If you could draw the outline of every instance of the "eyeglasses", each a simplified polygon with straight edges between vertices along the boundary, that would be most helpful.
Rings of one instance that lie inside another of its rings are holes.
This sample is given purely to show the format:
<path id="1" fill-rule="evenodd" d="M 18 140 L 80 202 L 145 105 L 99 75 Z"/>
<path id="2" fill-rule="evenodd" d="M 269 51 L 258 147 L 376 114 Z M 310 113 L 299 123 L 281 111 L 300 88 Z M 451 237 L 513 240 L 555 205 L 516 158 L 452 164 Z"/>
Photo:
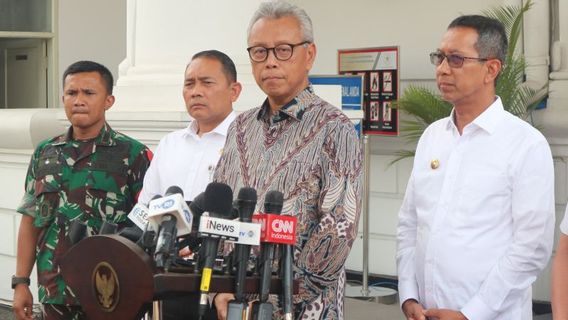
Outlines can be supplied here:
<path id="1" fill-rule="evenodd" d="M 444 59 L 447 59 L 448 65 L 452 68 L 461 68 L 463 65 L 466 59 L 472 60 L 483 61 L 487 61 L 491 59 L 489 58 L 466 57 L 456 54 L 451 54 L 447 55 L 441 52 L 431 52 L 430 55 L 430 60 L 433 65 L 438 66 L 442 63 Z"/>
<path id="2" fill-rule="evenodd" d="M 294 48 L 300 46 L 310 43 L 309 41 L 305 41 L 297 44 L 281 44 L 277 46 L 269 48 L 261 46 L 255 46 L 247 48 L 249 55 L 251 60 L 255 62 L 263 62 L 267 60 L 269 51 L 272 51 L 277 60 L 284 61 L 288 60 L 292 57 Z"/>

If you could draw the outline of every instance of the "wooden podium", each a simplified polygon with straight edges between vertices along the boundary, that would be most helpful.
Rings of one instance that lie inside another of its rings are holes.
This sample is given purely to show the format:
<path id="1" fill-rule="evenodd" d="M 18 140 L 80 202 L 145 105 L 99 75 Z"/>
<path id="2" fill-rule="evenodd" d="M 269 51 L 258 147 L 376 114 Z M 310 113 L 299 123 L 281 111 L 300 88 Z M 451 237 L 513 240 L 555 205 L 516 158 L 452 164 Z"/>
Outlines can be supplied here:
<path id="1" fill-rule="evenodd" d="M 127 239 L 117 235 L 99 235 L 86 238 L 71 248 L 60 264 L 62 274 L 66 282 L 79 298 L 81 305 L 89 320 L 118 319 L 140 319 L 151 307 L 153 301 L 169 297 L 199 292 L 201 276 L 191 272 L 188 268 L 186 273 L 175 272 L 165 273 L 158 273 L 150 256 L 134 243 Z M 234 292 L 234 276 L 213 275 L 210 287 L 210 292 Z M 245 284 L 245 293 L 259 293 L 259 277 L 248 277 Z M 271 293 L 280 293 L 282 288 L 280 279 L 273 277 L 271 284 Z M 294 280 L 294 293 L 298 293 L 298 282 Z"/>

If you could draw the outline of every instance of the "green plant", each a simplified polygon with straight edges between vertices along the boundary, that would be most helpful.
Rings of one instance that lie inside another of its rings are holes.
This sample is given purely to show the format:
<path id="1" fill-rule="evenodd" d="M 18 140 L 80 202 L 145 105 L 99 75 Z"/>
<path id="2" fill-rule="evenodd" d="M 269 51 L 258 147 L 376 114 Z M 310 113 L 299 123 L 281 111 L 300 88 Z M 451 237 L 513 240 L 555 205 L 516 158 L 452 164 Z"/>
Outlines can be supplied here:
<path id="1" fill-rule="evenodd" d="M 509 42 L 506 60 L 496 84 L 496 94 L 501 97 L 505 109 L 515 115 L 525 120 L 529 119 L 532 111 L 547 96 L 545 88 L 536 90 L 524 85 L 525 70 L 527 65 L 523 56 L 517 52 L 517 44 L 521 33 L 524 13 L 529 10 L 532 5 L 532 1 L 527 1 L 523 6 L 510 6 L 496 7 L 482 12 L 485 16 L 497 19 L 502 22 L 508 35 Z M 410 85 L 396 103 L 397 108 L 411 116 L 410 120 L 401 121 L 401 135 L 407 143 L 416 143 L 429 124 L 449 115 L 452 109 L 452 105 L 442 99 L 438 93 L 424 87 Z M 414 151 L 408 150 L 401 150 L 396 153 L 397 157 L 392 163 L 408 157 L 414 157 Z"/>

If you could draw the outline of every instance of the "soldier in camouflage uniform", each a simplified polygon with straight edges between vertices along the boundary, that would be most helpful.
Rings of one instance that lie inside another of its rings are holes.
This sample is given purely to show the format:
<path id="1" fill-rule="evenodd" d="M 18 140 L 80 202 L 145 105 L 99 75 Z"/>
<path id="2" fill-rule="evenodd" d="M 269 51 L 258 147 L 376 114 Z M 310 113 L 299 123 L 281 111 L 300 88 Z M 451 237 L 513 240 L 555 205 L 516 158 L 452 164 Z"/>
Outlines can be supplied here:
<path id="1" fill-rule="evenodd" d="M 88 61 L 81 61 L 71 65 L 64 73 L 64 84 L 63 101 L 66 113 L 71 125 L 67 133 L 40 143 L 32 156 L 26 178 L 25 193 L 17 211 L 23 214 L 18 237 L 17 266 L 15 279 L 23 280 L 15 284 L 14 303 L 14 313 L 17 319 L 31 319 L 32 295 L 26 283 L 35 262 L 37 262 L 39 300 L 43 305 L 45 319 L 80 319 L 85 317 L 73 290 L 66 285 L 59 271 L 59 260 L 71 246 L 68 235 L 71 222 L 78 219 L 86 224 L 90 234 L 97 233 L 103 221 L 119 224 L 126 223 L 128 213 L 136 202 L 152 154 L 145 145 L 111 129 L 105 120 L 105 113 L 114 103 L 112 92 L 112 75 L 103 65 Z"/>

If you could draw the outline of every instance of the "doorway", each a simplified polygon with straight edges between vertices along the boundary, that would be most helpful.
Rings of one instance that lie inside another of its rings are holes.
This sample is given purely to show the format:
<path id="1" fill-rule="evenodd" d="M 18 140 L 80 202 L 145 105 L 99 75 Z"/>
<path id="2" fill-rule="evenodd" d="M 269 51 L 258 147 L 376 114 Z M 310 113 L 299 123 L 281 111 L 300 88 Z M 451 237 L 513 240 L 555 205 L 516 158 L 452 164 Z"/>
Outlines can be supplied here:
<path id="1" fill-rule="evenodd" d="M 48 106 L 47 95 L 47 54 L 46 41 L 43 39 L 0 39 L 0 63 L 3 65 L 0 68 L 0 87 L 4 88 L 0 93 L 0 107 L 5 108 L 45 108 Z"/>

